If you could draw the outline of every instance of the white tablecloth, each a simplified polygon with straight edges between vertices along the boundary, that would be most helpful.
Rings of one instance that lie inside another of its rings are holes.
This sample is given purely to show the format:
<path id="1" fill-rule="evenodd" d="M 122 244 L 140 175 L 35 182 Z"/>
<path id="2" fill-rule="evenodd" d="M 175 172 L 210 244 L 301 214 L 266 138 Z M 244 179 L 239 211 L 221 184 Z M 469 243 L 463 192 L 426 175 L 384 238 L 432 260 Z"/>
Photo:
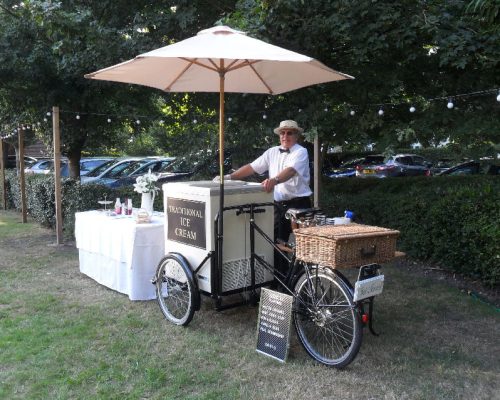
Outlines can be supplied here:
<path id="1" fill-rule="evenodd" d="M 145 224 L 137 224 L 134 217 L 108 216 L 102 211 L 88 211 L 75 213 L 75 231 L 76 245 L 79 250 L 80 271 L 103 285 L 129 296 L 130 300 L 147 300 L 156 298 L 154 285 L 150 281 L 154 275 L 159 262 L 164 255 L 164 216 L 153 216 L 151 223 Z"/>

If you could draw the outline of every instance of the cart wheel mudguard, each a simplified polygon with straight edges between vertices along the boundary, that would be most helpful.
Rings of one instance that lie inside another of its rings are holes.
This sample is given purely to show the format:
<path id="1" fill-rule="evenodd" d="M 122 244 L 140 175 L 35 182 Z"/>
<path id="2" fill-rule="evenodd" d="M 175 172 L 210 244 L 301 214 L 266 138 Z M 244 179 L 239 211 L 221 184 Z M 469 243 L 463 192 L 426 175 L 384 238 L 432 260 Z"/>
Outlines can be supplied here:
<path id="1" fill-rule="evenodd" d="M 182 265 L 185 270 L 187 276 L 193 285 L 194 289 L 193 298 L 194 304 L 194 308 L 197 312 L 199 310 L 201 305 L 199 288 L 198 283 L 194 276 L 192 269 L 189 263 L 185 257 L 181 254 L 176 252 L 171 252 L 167 254 L 174 258 L 176 258 L 178 262 Z"/>

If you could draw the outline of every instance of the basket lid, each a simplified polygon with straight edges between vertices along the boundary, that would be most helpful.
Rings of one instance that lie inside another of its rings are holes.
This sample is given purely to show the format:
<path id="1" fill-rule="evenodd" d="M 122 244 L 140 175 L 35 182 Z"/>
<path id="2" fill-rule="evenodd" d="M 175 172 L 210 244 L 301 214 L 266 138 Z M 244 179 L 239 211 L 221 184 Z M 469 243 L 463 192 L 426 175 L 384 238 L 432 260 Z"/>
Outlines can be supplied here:
<path id="1" fill-rule="evenodd" d="M 333 239 L 344 239 L 356 237 L 387 235 L 399 235 L 399 231 L 381 227 L 360 224 L 354 223 L 343 225 L 327 225 L 304 228 L 301 228 L 294 231 L 296 235 L 316 236 Z"/>

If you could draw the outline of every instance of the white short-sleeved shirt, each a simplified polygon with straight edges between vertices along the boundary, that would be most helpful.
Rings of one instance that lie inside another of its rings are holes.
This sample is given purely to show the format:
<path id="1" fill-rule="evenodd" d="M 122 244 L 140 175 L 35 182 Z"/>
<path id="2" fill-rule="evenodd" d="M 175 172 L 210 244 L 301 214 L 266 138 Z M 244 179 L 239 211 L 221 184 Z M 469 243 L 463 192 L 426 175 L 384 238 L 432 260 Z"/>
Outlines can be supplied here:
<path id="1" fill-rule="evenodd" d="M 259 174 L 269 171 L 269 177 L 273 178 L 286 168 L 291 167 L 297 172 L 292 178 L 275 186 L 274 191 L 274 201 L 284 201 L 299 197 L 311 196 L 312 192 L 309 186 L 310 179 L 309 166 L 309 157 L 306 149 L 298 144 L 296 144 L 290 148 L 289 153 L 279 151 L 280 147 L 276 146 L 267 150 L 258 158 L 250 164 L 253 170 Z"/>

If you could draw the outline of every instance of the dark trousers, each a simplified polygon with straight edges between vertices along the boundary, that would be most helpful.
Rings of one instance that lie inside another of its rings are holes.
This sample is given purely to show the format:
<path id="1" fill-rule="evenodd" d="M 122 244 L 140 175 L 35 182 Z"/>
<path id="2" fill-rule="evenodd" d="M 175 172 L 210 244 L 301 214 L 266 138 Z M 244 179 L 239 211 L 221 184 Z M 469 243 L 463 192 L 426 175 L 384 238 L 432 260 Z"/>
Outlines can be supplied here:
<path id="1" fill-rule="evenodd" d="M 288 241 L 289 237 L 292 232 L 291 221 L 285 218 L 286 211 L 291 208 L 311 208 L 311 200 L 309 196 L 306 197 L 298 197 L 290 200 L 279 202 L 275 202 L 274 229 L 274 237 L 275 241 L 279 238 L 286 242 Z M 286 275 L 288 267 L 288 262 L 275 250 L 274 263 L 275 267 L 281 272 Z"/>

